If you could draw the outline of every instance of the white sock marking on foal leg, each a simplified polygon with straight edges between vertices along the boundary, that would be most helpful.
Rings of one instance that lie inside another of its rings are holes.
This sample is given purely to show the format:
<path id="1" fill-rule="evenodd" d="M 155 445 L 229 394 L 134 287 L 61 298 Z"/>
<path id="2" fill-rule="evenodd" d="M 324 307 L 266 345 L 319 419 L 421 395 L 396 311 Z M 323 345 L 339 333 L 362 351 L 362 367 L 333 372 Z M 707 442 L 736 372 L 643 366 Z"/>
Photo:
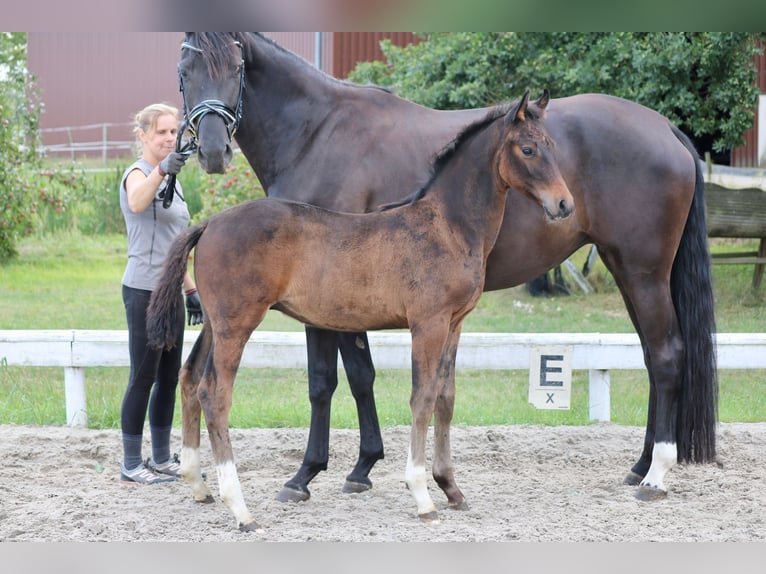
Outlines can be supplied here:
<path id="1" fill-rule="evenodd" d="M 663 481 L 665 474 L 677 463 L 677 447 L 675 443 L 660 442 L 655 444 L 653 448 L 652 461 L 651 465 L 647 474 L 640 485 L 656 488 L 664 492 L 668 492 Z"/>
<path id="2" fill-rule="evenodd" d="M 424 466 L 414 466 L 412 459 L 411 445 L 408 450 L 408 456 L 405 474 L 405 480 L 416 502 L 418 510 L 418 514 L 421 515 L 437 511 L 428 491 L 426 470 Z"/>
<path id="3" fill-rule="evenodd" d="M 253 522 L 253 518 L 245 504 L 235 464 L 230 460 L 216 467 L 219 484 L 219 491 L 222 499 L 238 521 L 238 525 L 246 525 Z"/>
<path id="4" fill-rule="evenodd" d="M 182 447 L 180 457 L 180 471 L 183 478 L 190 485 L 195 500 L 204 502 L 211 493 L 209 489 L 202 479 L 199 449 L 188 447 Z"/>

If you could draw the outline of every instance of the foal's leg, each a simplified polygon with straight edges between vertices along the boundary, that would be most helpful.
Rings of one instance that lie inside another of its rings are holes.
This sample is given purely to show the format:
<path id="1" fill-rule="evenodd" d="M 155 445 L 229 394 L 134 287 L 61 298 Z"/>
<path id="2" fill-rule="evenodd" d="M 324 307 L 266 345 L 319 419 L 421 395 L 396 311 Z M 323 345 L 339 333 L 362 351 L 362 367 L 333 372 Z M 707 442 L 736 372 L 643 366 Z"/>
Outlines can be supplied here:
<path id="1" fill-rule="evenodd" d="M 247 341 L 248 335 L 228 332 L 225 336 L 218 334 L 214 335 L 212 358 L 207 367 L 199 389 L 199 395 L 207 426 L 216 468 L 220 495 L 225 504 L 235 516 L 240 530 L 245 531 L 260 530 L 260 526 L 255 521 L 246 506 L 234 460 L 229 431 L 229 417 L 232 401 L 233 384 L 244 347 Z"/>
<path id="2" fill-rule="evenodd" d="M 438 522 L 438 514 L 427 488 L 426 461 L 425 449 L 429 423 L 434 413 L 436 397 L 440 387 L 439 371 L 443 364 L 449 331 L 449 317 L 437 317 L 412 326 L 412 392 L 410 402 L 412 417 L 411 439 L 405 473 L 405 481 L 416 502 L 419 517 L 425 522 Z"/>
<path id="3" fill-rule="evenodd" d="M 319 472 L 326 469 L 329 455 L 330 407 L 333 394 L 338 384 L 337 372 L 338 350 L 338 332 L 306 326 L 309 392 L 311 407 L 311 418 L 308 442 L 302 465 L 293 478 L 286 482 L 276 499 L 283 502 L 296 502 L 308 500 L 311 495 L 307 485 Z"/>
<path id="4" fill-rule="evenodd" d="M 382 440 L 373 391 L 375 372 L 369 348 L 367 333 L 360 333 L 339 333 L 339 345 L 344 367 L 357 408 L 360 434 L 360 448 L 358 460 L 353 470 L 347 477 L 343 488 L 344 492 L 361 492 L 373 487 L 368 476 L 375 462 L 384 457 Z"/>
<path id="5" fill-rule="evenodd" d="M 451 333 L 445 351 L 445 362 L 440 367 L 439 378 L 444 381 L 436 399 L 434 433 L 434 452 L 433 475 L 435 480 L 446 495 L 451 508 L 465 511 L 468 507 L 463 494 L 457 485 L 454 478 L 454 470 L 451 459 L 450 428 L 454 410 L 455 394 L 455 362 L 460 333 L 459 327 Z"/>
<path id="6" fill-rule="evenodd" d="M 182 401 L 182 445 L 180 465 L 180 473 L 191 488 L 195 501 L 208 503 L 213 502 L 213 497 L 202 477 L 199 451 L 200 443 L 200 431 L 201 407 L 198 395 L 198 386 L 211 350 L 212 339 L 209 327 L 205 324 L 180 372 L 180 381 Z"/>

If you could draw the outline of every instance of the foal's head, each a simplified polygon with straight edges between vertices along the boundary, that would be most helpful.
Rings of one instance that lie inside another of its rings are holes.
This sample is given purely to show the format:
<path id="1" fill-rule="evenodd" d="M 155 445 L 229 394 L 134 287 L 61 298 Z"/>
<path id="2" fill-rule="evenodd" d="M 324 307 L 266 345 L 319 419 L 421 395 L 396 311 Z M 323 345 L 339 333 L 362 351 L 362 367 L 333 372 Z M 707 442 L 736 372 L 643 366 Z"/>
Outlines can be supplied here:
<path id="1" fill-rule="evenodd" d="M 504 140 L 498 151 L 496 160 L 499 176 L 508 187 L 527 193 L 540 204 L 550 219 L 560 219 L 568 217 L 574 209 L 574 200 L 560 172 L 556 159 L 554 143 L 545 129 L 544 121 L 550 97 L 547 89 L 537 101 L 530 103 L 528 90 L 519 102 L 511 107 L 504 119 Z"/>
<path id="2" fill-rule="evenodd" d="M 244 36 L 236 33 L 188 33 L 182 46 L 178 67 L 179 81 L 184 103 L 184 114 L 191 132 L 198 146 L 198 160 L 207 173 L 223 173 L 232 158 L 231 139 L 237 129 L 241 115 L 244 74 L 243 46 Z"/>

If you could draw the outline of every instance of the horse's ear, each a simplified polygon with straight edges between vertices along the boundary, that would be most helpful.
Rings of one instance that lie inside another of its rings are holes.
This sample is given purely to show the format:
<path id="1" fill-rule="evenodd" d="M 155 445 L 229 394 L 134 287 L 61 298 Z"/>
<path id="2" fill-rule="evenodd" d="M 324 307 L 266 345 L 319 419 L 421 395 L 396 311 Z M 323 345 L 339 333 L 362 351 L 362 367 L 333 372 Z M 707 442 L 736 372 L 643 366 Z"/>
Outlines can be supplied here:
<path id="1" fill-rule="evenodd" d="M 536 102 L 536 104 L 541 110 L 545 110 L 545 109 L 549 103 L 550 99 L 550 94 L 548 90 L 544 89 L 543 93 L 540 97 Z"/>
<path id="2" fill-rule="evenodd" d="M 527 89 L 518 104 L 506 115 L 505 120 L 506 124 L 512 123 L 518 121 L 522 122 L 526 120 L 526 112 L 529 100 L 530 91 Z"/>

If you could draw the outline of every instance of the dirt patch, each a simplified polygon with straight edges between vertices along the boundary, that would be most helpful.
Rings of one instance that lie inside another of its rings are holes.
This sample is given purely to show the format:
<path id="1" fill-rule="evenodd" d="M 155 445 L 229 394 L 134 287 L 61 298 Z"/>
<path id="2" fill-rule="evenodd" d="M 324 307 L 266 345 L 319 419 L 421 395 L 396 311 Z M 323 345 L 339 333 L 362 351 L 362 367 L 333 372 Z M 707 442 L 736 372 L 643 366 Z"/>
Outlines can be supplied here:
<path id="1" fill-rule="evenodd" d="M 642 503 L 633 498 L 634 488 L 622 484 L 623 477 L 639 453 L 644 429 L 604 424 L 581 427 L 508 426 L 454 428 L 452 442 L 456 476 L 471 508 L 466 511 L 448 511 L 445 497 L 431 479 L 429 487 L 442 517 L 440 524 L 426 525 L 417 520 L 415 504 L 403 482 L 409 427 L 383 428 L 386 458 L 378 462 L 371 475 L 373 490 L 359 494 L 345 494 L 340 491 L 358 451 L 358 431 L 332 430 L 329 469 L 311 482 L 312 498 L 306 503 L 281 504 L 274 497 L 301 464 L 308 429 L 233 429 L 231 434 L 245 499 L 264 532 L 244 534 L 236 530 L 233 517 L 219 500 L 209 505 L 196 504 L 184 482 L 145 487 L 125 486 L 119 481 L 120 431 L 0 425 L 0 456 L 3 479 L 0 483 L 0 541 L 487 541 L 753 541 L 766 539 L 766 489 L 762 461 L 766 448 L 766 424 L 752 424 L 721 424 L 719 430 L 719 464 L 676 466 L 666 478 L 670 496 L 660 502 Z M 218 487 L 207 437 L 203 436 L 202 464 L 215 495 Z M 172 447 L 180 447 L 180 434 L 174 431 Z"/>

